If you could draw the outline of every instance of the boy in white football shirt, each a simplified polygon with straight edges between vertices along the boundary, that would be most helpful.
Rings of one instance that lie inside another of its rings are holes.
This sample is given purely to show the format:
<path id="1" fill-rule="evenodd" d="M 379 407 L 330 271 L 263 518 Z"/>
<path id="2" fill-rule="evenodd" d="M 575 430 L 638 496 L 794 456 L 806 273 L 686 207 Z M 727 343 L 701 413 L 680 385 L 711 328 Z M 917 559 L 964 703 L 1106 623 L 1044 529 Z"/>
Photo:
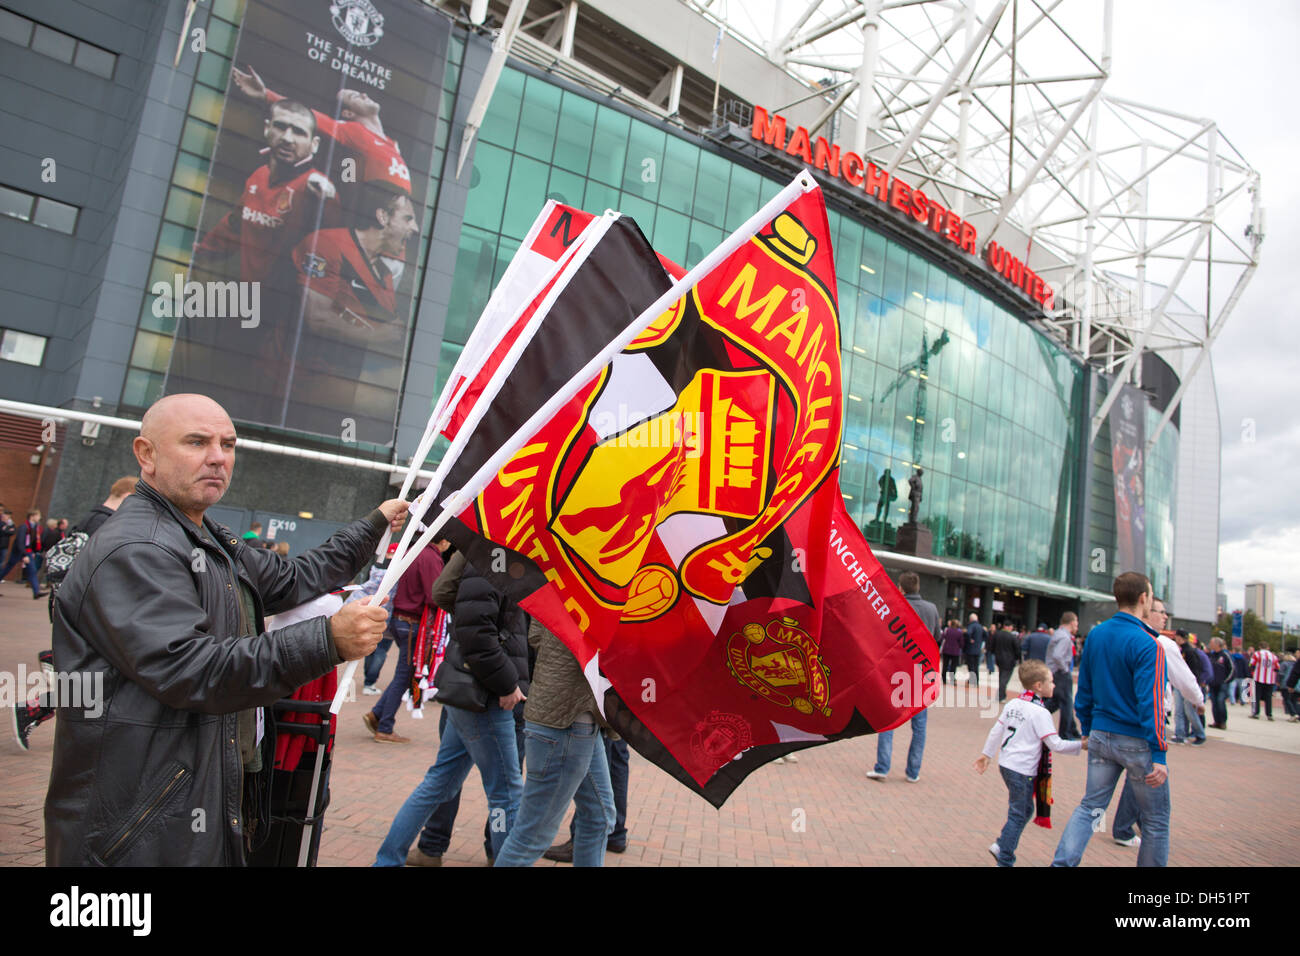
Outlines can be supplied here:
<path id="1" fill-rule="evenodd" d="M 1022 832 L 1034 812 L 1036 784 L 1043 758 L 1043 746 L 1058 753 L 1075 754 L 1087 749 L 1087 740 L 1064 740 L 1057 733 L 1050 714 L 1042 703 L 1054 693 L 1054 682 L 1051 672 L 1043 661 L 1030 659 L 1020 665 L 1018 674 L 1024 693 L 1006 704 L 1001 715 L 988 735 L 982 754 L 975 762 L 975 770 L 983 774 L 993 756 L 998 755 L 999 768 L 1009 792 L 1009 807 L 1007 820 L 997 841 L 988 848 L 1000 866 L 1014 866 L 1015 851 Z"/>

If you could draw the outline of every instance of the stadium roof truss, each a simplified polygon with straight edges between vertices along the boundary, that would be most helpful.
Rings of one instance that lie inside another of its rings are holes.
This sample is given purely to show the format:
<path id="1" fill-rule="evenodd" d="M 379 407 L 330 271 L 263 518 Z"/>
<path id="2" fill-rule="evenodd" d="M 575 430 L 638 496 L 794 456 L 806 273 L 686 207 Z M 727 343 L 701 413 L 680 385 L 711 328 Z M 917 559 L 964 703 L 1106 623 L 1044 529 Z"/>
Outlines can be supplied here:
<path id="1" fill-rule="evenodd" d="M 1212 121 L 1108 95 L 1114 0 L 676 0 L 798 81 L 826 104 L 809 130 L 812 135 L 835 118 L 853 151 L 913 183 L 967 219 L 974 217 L 982 236 L 1018 253 L 1055 289 L 1055 307 L 1040 320 L 1048 335 L 1113 378 L 1091 425 L 1093 440 L 1124 382 L 1140 385 L 1142 352 L 1163 354 L 1180 371 L 1181 385 L 1148 442 L 1156 442 L 1256 269 L 1263 230 L 1259 176 Z M 552 11 L 543 42 L 570 56 L 577 4 L 542 0 Z M 515 21 L 509 35 L 511 52 L 537 63 L 538 39 Z M 514 0 L 510 5 L 517 12 L 528 0 Z"/>

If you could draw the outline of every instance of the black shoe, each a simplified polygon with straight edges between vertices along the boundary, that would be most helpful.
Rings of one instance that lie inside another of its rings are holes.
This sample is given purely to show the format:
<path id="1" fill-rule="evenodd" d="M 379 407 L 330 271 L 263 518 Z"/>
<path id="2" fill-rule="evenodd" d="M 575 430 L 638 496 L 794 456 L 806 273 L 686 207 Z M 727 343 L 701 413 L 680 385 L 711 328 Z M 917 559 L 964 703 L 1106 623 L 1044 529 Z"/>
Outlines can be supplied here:
<path id="1" fill-rule="evenodd" d="M 28 738 L 32 729 L 39 722 L 31 716 L 27 705 L 11 707 L 12 718 L 15 738 L 20 747 L 25 751 L 30 750 Z"/>
<path id="2" fill-rule="evenodd" d="M 1194 745 L 1204 745 L 1208 739 L 1204 737 L 1195 738 L 1190 742 Z"/>
<path id="3" fill-rule="evenodd" d="M 625 852 L 627 848 L 627 844 L 626 841 L 617 843 L 611 841 L 607 843 L 607 850 L 612 853 L 621 854 Z"/>
<path id="4" fill-rule="evenodd" d="M 554 845 L 543 853 L 543 858 L 558 862 L 572 863 L 573 859 L 573 842 L 571 838 L 563 843 Z"/>

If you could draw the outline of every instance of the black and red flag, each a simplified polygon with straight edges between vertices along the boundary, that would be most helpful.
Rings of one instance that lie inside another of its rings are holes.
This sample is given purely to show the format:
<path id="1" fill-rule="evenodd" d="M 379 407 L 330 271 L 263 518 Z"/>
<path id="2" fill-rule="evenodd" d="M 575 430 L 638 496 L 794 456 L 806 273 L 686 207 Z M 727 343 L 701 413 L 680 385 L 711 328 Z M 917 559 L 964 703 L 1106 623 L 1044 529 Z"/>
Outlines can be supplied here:
<path id="1" fill-rule="evenodd" d="M 755 767 L 794 749 L 895 727 L 935 698 L 937 649 L 930 634 L 883 571 L 843 507 L 838 481 L 843 418 L 838 315 L 832 251 L 822 195 L 816 188 L 804 192 L 651 323 L 528 440 L 445 532 L 480 569 L 567 644 L 597 690 L 607 718 L 635 749 L 718 806 Z M 511 371 L 501 394 L 450 475 L 447 487 L 458 488 L 613 335 L 597 339 L 599 320 L 625 326 L 670 283 L 647 245 L 639 256 L 617 255 L 627 270 L 575 271 L 550 307 L 547 322 Z M 609 236 L 643 239 L 630 221 L 619 218 L 587 258 L 596 261 Z"/>

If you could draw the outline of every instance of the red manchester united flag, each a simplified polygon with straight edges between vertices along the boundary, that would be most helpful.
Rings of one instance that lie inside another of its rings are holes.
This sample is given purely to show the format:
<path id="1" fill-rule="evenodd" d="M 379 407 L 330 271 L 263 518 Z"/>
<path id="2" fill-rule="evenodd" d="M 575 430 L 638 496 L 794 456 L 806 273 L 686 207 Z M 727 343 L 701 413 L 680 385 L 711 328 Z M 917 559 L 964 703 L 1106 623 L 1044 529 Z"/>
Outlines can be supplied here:
<path id="1" fill-rule="evenodd" d="M 815 188 L 801 195 L 674 303 L 533 435 L 448 529 L 448 536 L 570 647 L 597 690 L 606 717 L 633 747 L 718 806 L 755 767 L 791 750 L 897 726 L 931 700 L 937 651 L 931 636 L 879 565 L 843 506 L 837 478 L 843 419 L 838 316 L 833 257 L 822 194 Z M 607 287 L 597 299 L 568 302 L 579 313 L 610 312 Z M 546 375 L 521 363 L 509 373 L 517 382 Z"/>

